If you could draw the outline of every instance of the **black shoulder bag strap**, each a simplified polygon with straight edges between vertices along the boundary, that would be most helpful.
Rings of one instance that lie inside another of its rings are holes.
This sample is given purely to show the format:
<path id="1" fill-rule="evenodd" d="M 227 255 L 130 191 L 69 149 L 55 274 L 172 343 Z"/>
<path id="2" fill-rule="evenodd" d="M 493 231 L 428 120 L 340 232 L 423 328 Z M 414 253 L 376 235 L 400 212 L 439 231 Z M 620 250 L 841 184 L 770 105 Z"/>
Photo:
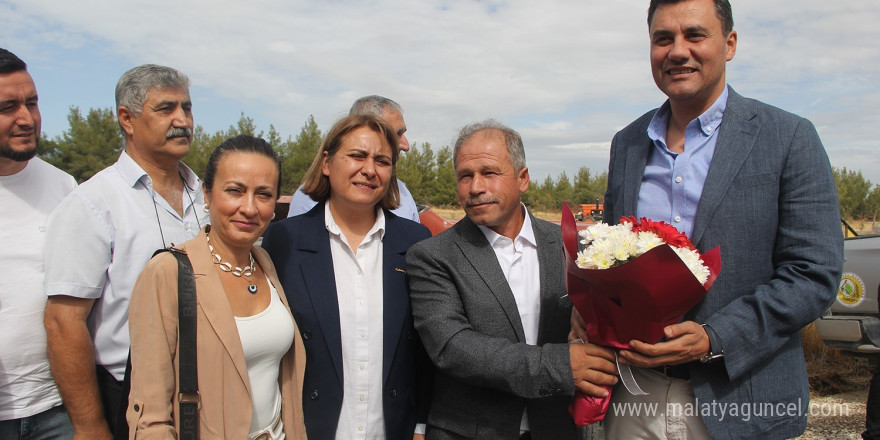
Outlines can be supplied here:
<path id="1" fill-rule="evenodd" d="M 184 440 L 199 440 L 199 420 L 198 411 L 200 404 L 200 395 L 198 390 L 196 319 L 197 310 L 196 301 L 195 282 L 191 263 L 187 255 L 184 251 L 174 248 L 167 248 L 156 252 L 169 251 L 178 260 L 178 313 L 179 317 L 178 330 L 179 394 L 178 399 L 180 419 L 179 424 L 179 439 Z"/>

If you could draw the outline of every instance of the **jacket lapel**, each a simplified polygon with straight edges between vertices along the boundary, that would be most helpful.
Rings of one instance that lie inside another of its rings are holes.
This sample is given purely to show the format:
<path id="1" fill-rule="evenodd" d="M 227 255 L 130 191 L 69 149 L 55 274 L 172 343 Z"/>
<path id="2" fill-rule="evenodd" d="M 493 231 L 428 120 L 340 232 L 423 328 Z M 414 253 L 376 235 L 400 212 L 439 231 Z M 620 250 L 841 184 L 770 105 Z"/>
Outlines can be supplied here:
<path id="1" fill-rule="evenodd" d="M 314 312 L 321 327 L 339 382 L 343 384 L 341 337 L 341 332 L 339 318 L 339 308 L 333 264 L 328 233 L 325 224 L 323 204 L 316 215 L 306 217 L 301 224 L 304 230 L 297 252 L 303 253 L 301 260 L 300 271 L 305 282 Z"/>
<path id="2" fill-rule="evenodd" d="M 544 341 L 544 336 L 556 324 L 552 318 L 560 298 L 555 295 L 565 290 L 558 288 L 562 282 L 556 278 L 560 271 L 554 270 L 554 266 L 559 267 L 564 264 L 562 256 L 562 247 L 558 240 L 557 236 L 552 230 L 548 230 L 546 224 L 539 222 L 529 213 L 532 218 L 532 224 L 538 247 L 538 252 L 540 283 L 540 310 L 538 340 L 539 344 Z"/>
<path id="3" fill-rule="evenodd" d="M 246 363 L 236 323 L 226 294 L 207 247 L 205 232 L 204 229 L 196 239 L 185 248 L 193 267 L 198 305 L 206 316 L 207 320 L 225 348 L 233 362 L 241 380 L 245 385 L 250 395 L 250 386 Z"/>
<path id="4" fill-rule="evenodd" d="M 633 139 L 625 139 L 624 141 L 631 145 L 626 145 L 626 159 L 624 173 L 624 199 L 622 203 L 623 210 L 620 216 L 636 215 L 640 188 L 648 158 L 653 144 L 644 134 L 644 130 L 639 130 L 639 135 Z M 616 224 L 619 218 L 608 219 L 607 223 Z"/>
<path id="5" fill-rule="evenodd" d="M 524 331 L 514 296 L 503 273 L 493 249 L 484 235 L 474 223 L 465 217 L 455 225 L 462 224 L 459 230 L 462 238 L 457 244 L 465 258 L 491 291 L 501 307 L 516 335 L 519 342 L 525 342 Z"/>
<path id="6" fill-rule="evenodd" d="M 760 128 L 756 123 L 757 112 L 749 105 L 747 100 L 739 95 L 730 87 L 727 106 L 725 110 L 715 150 L 695 216 L 693 232 L 691 239 L 695 246 L 699 247 L 699 242 L 709 223 L 714 213 L 720 204 L 737 174 L 754 146 Z"/>
<path id="7" fill-rule="evenodd" d="M 409 308 L 409 300 L 406 273 L 406 252 L 408 247 L 406 237 L 397 228 L 398 218 L 390 216 L 387 210 L 385 211 L 386 229 L 383 240 L 383 336 L 383 383 L 387 380 L 399 340 L 402 336 L 403 327 Z"/>

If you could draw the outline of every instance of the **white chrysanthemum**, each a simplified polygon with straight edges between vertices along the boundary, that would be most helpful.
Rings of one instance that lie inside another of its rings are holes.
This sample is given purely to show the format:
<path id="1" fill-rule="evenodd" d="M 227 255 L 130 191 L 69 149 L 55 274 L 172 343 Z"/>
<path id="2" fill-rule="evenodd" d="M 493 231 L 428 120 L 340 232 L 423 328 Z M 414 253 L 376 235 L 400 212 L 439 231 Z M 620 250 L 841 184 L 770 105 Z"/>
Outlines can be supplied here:
<path id="1" fill-rule="evenodd" d="M 587 269 L 596 269 L 593 264 L 588 255 L 586 251 L 581 251 L 577 253 L 577 258 L 575 261 L 576 265 L 580 268 Z"/>
<path id="2" fill-rule="evenodd" d="M 701 285 L 705 283 L 710 275 L 709 270 L 703 263 L 698 252 L 696 250 L 692 250 L 682 247 L 674 247 L 672 248 L 685 264 Z"/>
<path id="3" fill-rule="evenodd" d="M 608 236 L 608 231 L 613 227 L 605 223 L 596 223 L 583 230 L 578 233 L 581 238 L 581 243 L 585 245 L 590 245 L 594 240 Z"/>
<path id="4" fill-rule="evenodd" d="M 650 231 L 646 231 L 638 234 L 637 244 L 636 242 L 638 256 L 639 255 L 643 254 L 656 247 L 665 243 L 658 235 Z"/>

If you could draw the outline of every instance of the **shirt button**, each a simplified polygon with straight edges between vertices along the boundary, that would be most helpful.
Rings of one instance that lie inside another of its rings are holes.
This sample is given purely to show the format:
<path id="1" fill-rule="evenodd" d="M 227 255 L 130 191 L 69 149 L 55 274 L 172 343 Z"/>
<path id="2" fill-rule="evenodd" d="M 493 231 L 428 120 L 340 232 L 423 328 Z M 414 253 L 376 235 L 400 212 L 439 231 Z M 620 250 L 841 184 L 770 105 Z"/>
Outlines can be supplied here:
<path id="1" fill-rule="evenodd" d="M 366 399 L 367 398 L 363 395 L 359 395 L 359 401 L 364 402 Z"/>
<path id="2" fill-rule="evenodd" d="M 362 275 L 362 270 L 359 269 L 357 272 L 358 275 Z"/>
<path id="3" fill-rule="evenodd" d="M 684 179 L 680 176 L 678 176 L 675 178 L 675 182 L 677 183 L 681 183 L 683 180 Z"/>
<path id="4" fill-rule="evenodd" d="M 674 219 L 675 222 L 679 222 L 681 221 L 681 217 L 679 216 L 675 216 Z"/>
<path id="5" fill-rule="evenodd" d="M 365 331 L 361 331 L 360 334 L 359 334 L 361 338 L 365 338 L 366 337 L 366 333 Z"/>
<path id="6" fill-rule="evenodd" d="M 364 427 L 363 425 L 359 425 L 358 428 L 357 428 L 359 432 L 363 432 L 364 431 Z"/>
<path id="7" fill-rule="evenodd" d="M 707 132 L 711 132 L 713 130 L 712 126 L 707 126 L 706 129 Z"/>
<path id="8" fill-rule="evenodd" d="M 360 364 L 359 368 L 362 372 L 363 371 L 366 369 L 366 366 L 363 364 Z"/>

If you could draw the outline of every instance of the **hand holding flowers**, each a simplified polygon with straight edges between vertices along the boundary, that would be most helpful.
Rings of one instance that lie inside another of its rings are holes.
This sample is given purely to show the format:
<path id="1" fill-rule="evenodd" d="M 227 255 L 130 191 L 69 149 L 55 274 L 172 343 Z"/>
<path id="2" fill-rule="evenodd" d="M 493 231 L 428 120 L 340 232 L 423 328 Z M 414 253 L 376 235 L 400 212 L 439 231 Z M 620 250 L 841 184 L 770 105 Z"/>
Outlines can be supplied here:
<path id="1" fill-rule="evenodd" d="M 597 224 L 580 233 L 581 243 L 588 247 L 578 253 L 578 239 L 573 217 L 566 206 L 563 211 L 562 232 L 567 264 L 567 285 L 570 298 L 585 322 L 588 341 L 624 350 L 625 358 L 635 364 L 651 364 L 665 357 L 651 359 L 654 354 L 673 358 L 690 349 L 681 342 L 692 342 L 691 322 L 678 324 L 684 314 L 702 300 L 720 271 L 720 252 L 717 247 L 701 255 L 684 235 L 665 223 L 630 217 L 621 218 L 618 225 Z M 603 419 L 609 398 L 599 399 L 578 395 L 570 408 L 577 424 L 584 425 Z M 669 336 L 674 336 L 674 340 L 651 344 Z M 667 329 L 677 335 L 665 335 Z M 640 353 L 627 351 L 636 347 Z"/>

